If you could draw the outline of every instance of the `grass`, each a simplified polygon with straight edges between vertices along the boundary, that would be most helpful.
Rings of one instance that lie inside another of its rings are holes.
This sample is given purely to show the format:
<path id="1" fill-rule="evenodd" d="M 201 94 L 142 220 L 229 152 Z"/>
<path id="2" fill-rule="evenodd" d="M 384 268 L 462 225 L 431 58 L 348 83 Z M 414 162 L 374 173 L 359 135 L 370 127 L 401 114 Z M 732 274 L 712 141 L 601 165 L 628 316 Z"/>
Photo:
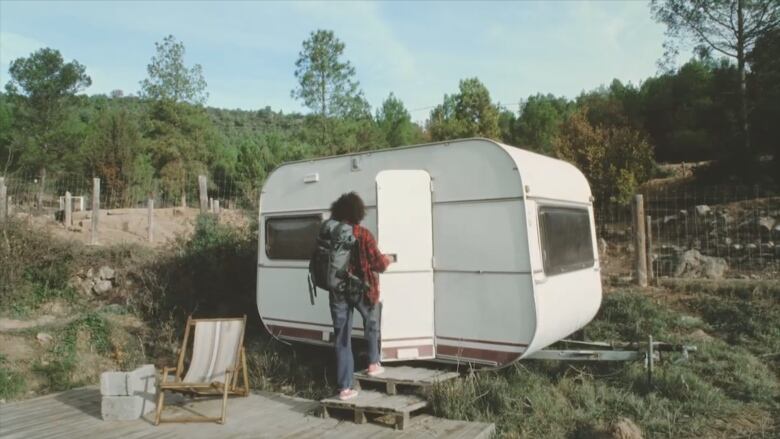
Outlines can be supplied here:
<path id="1" fill-rule="evenodd" d="M 699 350 L 686 362 L 677 362 L 678 358 L 668 358 L 656 371 L 652 385 L 648 385 L 642 364 L 606 365 L 586 365 L 525 362 L 497 372 L 478 372 L 461 380 L 436 386 L 429 396 L 437 415 L 450 418 L 495 422 L 500 436 L 511 437 L 595 437 L 604 432 L 613 421 L 621 417 L 632 419 L 650 437 L 777 437 L 780 396 L 780 383 L 771 359 L 757 355 L 760 350 L 750 348 L 766 341 L 778 343 L 775 315 L 778 307 L 757 301 L 742 301 L 744 309 L 728 318 L 712 309 L 727 310 L 736 305 L 731 298 L 702 294 L 685 310 L 675 310 L 666 303 L 655 301 L 644 292 L 628 290 L 606 295 L 597 319 L 588 326 L 588 338 L 602 340 L 642 340 L 649 333 L 659 340 L 691 343 L 690 334 L 698 330 L 733 335 L 746 344 L 732 344 L 718 338 L 695 342 Z"/>
<path id="2" fill-rule="evenodd" d="M 101 355 L 107 355 L 112 351 L 113 346 L 110 340 L 110 329 L 106 319 L 96 313 L 89 313 L 72 322 L 57 336 L 54 344 L 46 358 L 33 366 L 33 371 L 43 375 L 48 381 L 48 391 L 60 391 L 86 384 L 83 380 L 75 378 L 79 362 L 79 353 L 88 350 L 92 350 Z"/>
<path id="3" fill-rule="evenodd" d="M 547 362 L 522 362 L 499 371 L 477 371 L 455 381 L 436 386 L 427 394 L 436 415 L 450 418 L 494 422 L 501 437 L 558 438 L 600 437 L 618 418 L 627 417 L 640 426 L 646 437 L 673 438 L 716 437 L 778 437 L 780 430 L 780 287 L 778 282 L 725 281 L 666 283 L 663 288 L 643 290 L 622 287 L 605 295 L 600 312 L 586 329 L 588 339 L 607 341 L 644 341 L 650 333 L 656 340 L 697 345 L 698 349 L 687 362 L 680 362 L 680 355 L 667 355 L 656 370 L 654 382 L 649 386 L 642 363 L 599 365 Z M 111 299 L 146 321 L 142 346 L 133 347 L 158 364 L 173 364 L 186 316 L 239 315 L 247 312 L 250 318 L 247 346 L 249 369 L 254 388 L 316 399 L 332 393 L 334 386 L 334 357 L 330 349 L 283 345 L 263 332 L 254 312 L 254 292 L 256 247 L 252 230 L 234 230 L 207 216 L 199 217 L 192 239 L 181 239 L 157 254 L 125 247 L 91 251 L 61 246 L 49 238 L 38 241 L 34 233 L 19 231 L 18 236 L 9 234 L 11 245 L 22 257 L 12 258 L 0 247 L 0 276 L 0 312 L 33 312 L 37 306 L 53 297 L 72 301 L 86 310 L 84 315 L 57 333 L 50 351 L 34 365 L 35 371 L 46 377 L 47 390 L 62 390 L 88 382 L 81 372 L 85 353 L 125 358 L 106 314 L 96 313 L 97 306 L 67 291 L 67 280 L 81 264 L 93 266 L 108 264 L 120 270 L 127 288 Z M 12 398 L 25 390 L 24 376 L 17 374 L 0 358 L 0 397 Z M 63 252 L 71 256 L 50 258 L 25 246 L 41 245 L 45 252 Z"/>
<path id="4" fill-rule="evenodd" d="M 12 370 L 9 366 L 6 358 L 2 355 L 0 355 L 0 399 L 11 399 L 21 394 L 26 389 L 26 383 L 24 377 L 20 374 Z"/>

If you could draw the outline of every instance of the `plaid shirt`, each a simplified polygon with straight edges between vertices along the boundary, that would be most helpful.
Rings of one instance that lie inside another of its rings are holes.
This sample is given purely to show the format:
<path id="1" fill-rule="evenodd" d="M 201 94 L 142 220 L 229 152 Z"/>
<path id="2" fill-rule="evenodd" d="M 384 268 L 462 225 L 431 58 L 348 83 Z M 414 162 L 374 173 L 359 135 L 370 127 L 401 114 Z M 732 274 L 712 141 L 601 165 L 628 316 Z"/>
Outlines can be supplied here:
<path id="1" fill-rule="evenodd" d="M 369 230 L 359 225 L 353 225 L 353 233 L 358 242 L 358 257 L 352 259 L 350 267 L 351 272 L 368 283 L 369 289 L 366 295 L 371 304 L 377 304 L 380 296 L 379 289 L 379 277 L 377 273 L 384 272 L 388 266 L 390 262 L 379 250 L 375 239 Z"/>

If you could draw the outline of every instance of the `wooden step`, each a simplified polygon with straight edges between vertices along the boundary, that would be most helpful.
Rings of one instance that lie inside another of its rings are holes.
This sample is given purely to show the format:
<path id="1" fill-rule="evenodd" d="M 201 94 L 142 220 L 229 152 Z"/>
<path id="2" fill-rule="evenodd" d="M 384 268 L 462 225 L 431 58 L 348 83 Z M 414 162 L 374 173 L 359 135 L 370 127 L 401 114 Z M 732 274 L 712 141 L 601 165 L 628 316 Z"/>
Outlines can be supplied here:
<path id="1" fill-rule="evenodd" d="M 417 395 L 388 395 L 380 392 L 364 390 L 359 392 L 358 396 L 349 400 L 343 401 L 336 396 L 326 398 L 320 401 L 322 409 L 322 416 L 326 418 L 331 416 L 332 412 L 340 410 L 352 412 L 355 423 L 361 424 L 367 421 L 367 414 L 383 416 L 391 416 L 394 420 L 393 426 L 397 429 L 402 430 L 408 425 L 411 413 L 427 407 L 428 401 Z"/>
<path id="2" fill-rule="evenodd" d="M 357 382 L 367 382 L 384 383 L 386 387 L 386 393 L 390 395 L 396 395 L 398 386 L 428 387 L 436 383 L 460 377 L 458 372 L 407 366 L 391 367 L 385 366 L 385 370 L 382 374 L 374 376 L 369 376 L 363 371 L 354 373 L 354 377 Z"/>

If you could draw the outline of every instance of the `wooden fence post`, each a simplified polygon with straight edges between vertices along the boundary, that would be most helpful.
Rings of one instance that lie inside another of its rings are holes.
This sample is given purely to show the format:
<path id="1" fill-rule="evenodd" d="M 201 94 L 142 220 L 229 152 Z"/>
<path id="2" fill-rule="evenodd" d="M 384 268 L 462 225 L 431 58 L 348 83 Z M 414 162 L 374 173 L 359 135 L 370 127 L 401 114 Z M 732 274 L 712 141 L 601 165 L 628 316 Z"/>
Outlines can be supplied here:
<path id="1" fill-rule="evenodd" d="M 148 200 L 148 241 L 153 243 L 153 224 L 154 202 L 154 198 L 150 197 Z"/>
<path id="2" fill-rule="evenodd" d="M 213 213 L 213 198 L 209 197 L 208 200 L 208 211 Z"/>
<path id="3" fill-rule="evenodd" d="M 72 197 L 70 192 L 66 190 L 64 198 L 64 225 L 67 230 L 72 224 Z"/>
<path id="4" fill-rule="evenodd" d="M 213 202 L 212 209 L 213 207 L 213 213 L 217 214 L 218 216 L 220 213 L 220 202 L 218 199 L 214 199 Z"/>
<path id="5" fill-rule="evenodd" d="M 98 225 L 99 221 L 98 219 L 100 211 L 100 178 L 93 178 L 92 212 L 91 215 L 91 244 L 94 245 L 98 244 Z"/>
<path id="6" fill-rule="evenodd" d="M 8 197 L 7 196 L 7 188 L 5 184 L 5 178 L 0 176 L 0 222 L 4 222 L 8 216 L 8 207 L 9 203 L 7 201 Z"/>
<path id="7" fill-rule="evenodd" d="M 647 251 L 646 260 L 647 258 L 647 267 L 648 281 L 651 285 L 655 283 L 655 273 L 653 267 L 653 243 L 652 222 L 652 218 L 649 214 L 646 217 L 646 229 Z"/>
<path id="8" fill-rule="evenodd" d="M 182 209 L 186 209 L 187 205 L 186 194 L 187 193 L 183 191 L 181 197 L 181 205 Z"/>
<path id="9" fill-rule="evenodd" d="M 637 193 L 634 198 L 633 209 L 634 216 L 633 220 L 635 239 L 635 265 L 636 279 L 639 286 L 644 287 L 648 286 L 647 269 L 646 232 L 645 221 L 643 195 Z"/>
<path id="10" fill-rule="evenodd" d="M 200 210 L 201 214 L 207 213 L 208 205 L 207 182 L 207 177 L 204 175 L 198 175 L 199 190 Z"/>

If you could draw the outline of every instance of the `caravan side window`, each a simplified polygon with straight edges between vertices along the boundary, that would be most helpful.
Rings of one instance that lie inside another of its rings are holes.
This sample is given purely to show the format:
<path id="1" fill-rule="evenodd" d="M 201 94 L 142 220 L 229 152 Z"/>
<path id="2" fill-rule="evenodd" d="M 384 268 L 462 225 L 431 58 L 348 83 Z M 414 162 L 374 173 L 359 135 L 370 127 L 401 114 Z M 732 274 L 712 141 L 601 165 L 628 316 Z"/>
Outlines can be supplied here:
<path id="1" fill-rule="evenodd" d="M 309 260 L 315 247 L 321 221 L 321 217 L 317 215 L 309 215 L 307 216 L 283 217 L 275 217 L 267 218 L 265 222 L 265 248 L 267 256 L 271 259 L 298 260 Z"/>
<path id="2" fill-rule="evenodd" d="M 539 223 L 541 231 L 541 241 L 544 270 L 547 275 L 553 275 L 594 266 L 594 257 L 589 214 L 587 209 L 560 207 L 542 206 L 539 210 Z"/>

